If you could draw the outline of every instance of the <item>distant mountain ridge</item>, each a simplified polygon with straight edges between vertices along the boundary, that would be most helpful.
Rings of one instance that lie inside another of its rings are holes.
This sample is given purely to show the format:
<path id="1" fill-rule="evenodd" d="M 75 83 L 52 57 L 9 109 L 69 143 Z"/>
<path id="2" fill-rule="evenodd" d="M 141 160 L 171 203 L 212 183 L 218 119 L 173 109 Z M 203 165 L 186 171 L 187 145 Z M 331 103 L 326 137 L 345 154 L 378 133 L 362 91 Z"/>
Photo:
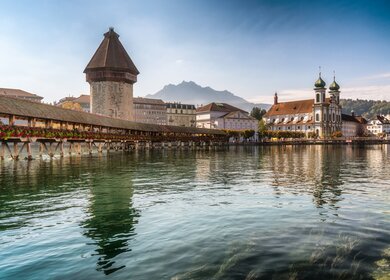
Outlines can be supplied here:
<path id="1" fill-rule="evenodd" d="M 177 85 L 170 84 L 163 87 L 164 88 L 154 94 L 148 95 L 145 97 L 150 98 L 154 98 L 161 99 L 166 102 L 180 102 L 186 104 L 193 104 L 199 106 L 208 104 L 212 102 L 227 103 L 234 106 L 249 112 L 251 111 L 253 107 L 259 107 L 265 109 L 267 109 L 272 105 L 268 104 L 259 103 L 261 104 L 252 103 L 226 90 L 222 91 L 218 91 L 213 89 L 209 87 L 203 87 L 199 85 L 192 81 L 184 81 Z"/>
<path id="2" fill-rule="evenodd" d="M 351 114 L 352 110 L 356 115 L 361 115 L 368 119 L 372 119 L 376 117 L 376 115 L 385 115 L 390 113 L 390 101 L 368 100 L 364 100 L 358 99 L 354 100 L 350 99 L 341 99 L 340 102 L 342 109 L 343 113 L 347 114 Z"/>

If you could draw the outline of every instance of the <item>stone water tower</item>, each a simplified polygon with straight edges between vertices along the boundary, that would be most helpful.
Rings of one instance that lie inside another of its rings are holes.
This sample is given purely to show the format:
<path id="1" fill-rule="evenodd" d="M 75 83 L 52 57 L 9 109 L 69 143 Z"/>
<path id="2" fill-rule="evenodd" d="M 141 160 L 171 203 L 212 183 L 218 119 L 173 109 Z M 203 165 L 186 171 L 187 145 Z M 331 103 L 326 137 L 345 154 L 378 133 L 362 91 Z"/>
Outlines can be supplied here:
<path id="1" fill-rule="evenodd" d="M 91 112 L 94 113 L 127 120 L 133 120 L 133 85 L 137 80 L 137 76 L 139 72 L 123 46 L 119 40 L 119 35 L 115 32 L 113 28 L 109 28 L 108 32 L 104 34 L 104 38 L 90 61 L 83 72 L 86 74 L 86 81 L 90 84 L 91 106 Z"/>

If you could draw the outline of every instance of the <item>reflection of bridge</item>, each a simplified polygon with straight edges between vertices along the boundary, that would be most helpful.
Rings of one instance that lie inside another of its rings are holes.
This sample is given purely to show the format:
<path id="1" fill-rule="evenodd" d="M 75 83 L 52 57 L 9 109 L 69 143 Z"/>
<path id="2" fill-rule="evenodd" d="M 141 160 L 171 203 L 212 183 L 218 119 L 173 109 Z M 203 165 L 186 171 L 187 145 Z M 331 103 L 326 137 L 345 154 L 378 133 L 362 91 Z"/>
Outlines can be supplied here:
<path id="1" fill-rule="evenodd" d="M 69 154 L 75 153 L 80 154 L 86 149 L 90 154 L 94 149 L 100 152 L 111 149 L 120 150 L 129 150 L 134 148 L 171 147 L 186 147 L 191 148 L 207 146 L 215 144 L 221 144 L 227 141 L 226 135 L 223 131 L 189 127 L 165 126 L 139 123 L 93 114 L 65 109 L 45 104 L 37 103 L 19 99 L 0 96 L 0 139 L 1 143 L 0 158 L 4 159 L 6 152 L 14 159 L 18 159 L 21 152 L 25 150 L 28 160 L 33 158 L 31 143 L 39 143 L 39 152 L 41 156 L 45 153 L 52 157 L 58 151 L 60 156 L 64 156 L 66 148 Z M 11 150 L 10 143 L 14 144 Z"/>

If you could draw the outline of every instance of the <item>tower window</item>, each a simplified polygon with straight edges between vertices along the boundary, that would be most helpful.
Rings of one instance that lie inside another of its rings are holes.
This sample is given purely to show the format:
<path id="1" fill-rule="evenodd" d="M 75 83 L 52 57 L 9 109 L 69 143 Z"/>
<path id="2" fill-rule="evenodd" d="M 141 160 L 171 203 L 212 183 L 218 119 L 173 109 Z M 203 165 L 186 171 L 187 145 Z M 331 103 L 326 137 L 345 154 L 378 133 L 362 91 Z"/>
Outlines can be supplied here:
<path id="1" fill-rule="evenodd" d="M 318 92 L 316 95 L 316 102 L 319 103 L 320 101 L 320 95 Z"/>
<path id="2" fill-rule="evenodd" d="M 319 114 L 317 112 L 316 117 L 316 121 L 318 122 L 320 118 Z"/>

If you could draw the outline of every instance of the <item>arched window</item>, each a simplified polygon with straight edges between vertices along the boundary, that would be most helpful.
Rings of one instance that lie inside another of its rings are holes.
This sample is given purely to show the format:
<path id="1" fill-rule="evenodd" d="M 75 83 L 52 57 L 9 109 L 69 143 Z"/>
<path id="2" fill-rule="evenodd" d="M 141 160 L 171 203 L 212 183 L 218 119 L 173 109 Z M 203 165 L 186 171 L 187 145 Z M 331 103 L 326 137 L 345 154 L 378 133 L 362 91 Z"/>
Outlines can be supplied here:
<path id="1" fill-rule="evenodd" d="M 320 95 L 318 92 L 316 95 L 316 102 L 319 103 L 320 101 Z"/>
<path id="2" fill-rule="evenodd" d="M 316 115 L 316 121 L 319 121 L 320 117 L 318 113 Z"/>

